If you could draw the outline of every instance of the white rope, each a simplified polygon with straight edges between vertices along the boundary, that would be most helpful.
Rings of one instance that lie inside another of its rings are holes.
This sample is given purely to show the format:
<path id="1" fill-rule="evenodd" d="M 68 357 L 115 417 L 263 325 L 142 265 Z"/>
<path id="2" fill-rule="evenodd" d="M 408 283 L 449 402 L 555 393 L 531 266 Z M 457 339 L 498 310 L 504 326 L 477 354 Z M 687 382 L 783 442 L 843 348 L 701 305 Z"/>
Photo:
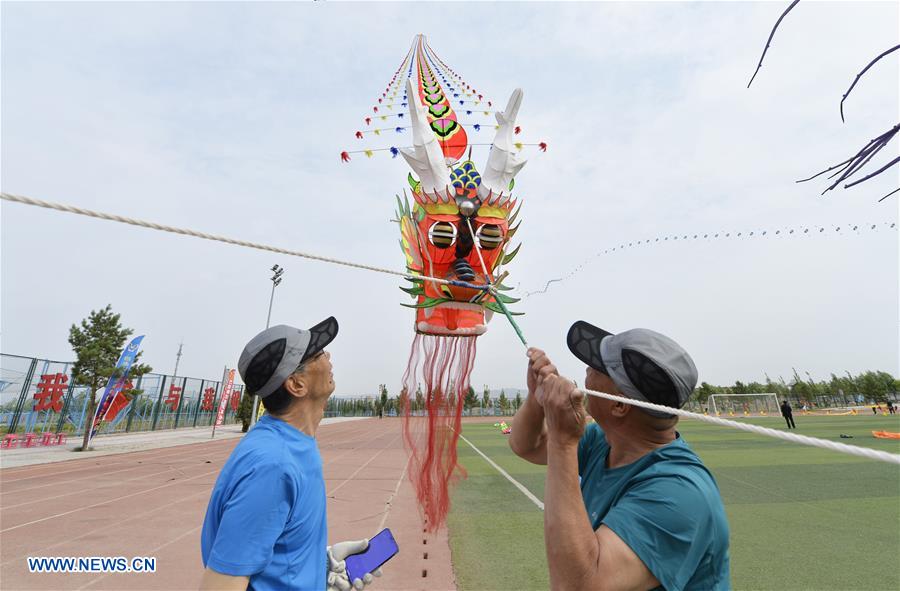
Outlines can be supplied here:
<path id="1" fill-rule="evenodd" d="M 50 202 L 23 196 L 6 193 L 0 193 L 0 199 L 13 202 L 101 219 L 167 232 L 261 250 L 355 268 L 388 274 L 415 280 L 428 280 L 436 283 L 452 285 L 452 281 L 429 276 L 406 273 L 378 267 L 345 261 L 328 257 L 220 236 L 192 230 L 159 224 L 122 216 L 90 210 L 68 205 Z"/>
<path id="2" fill-rule="evenodd" d="M 876 460 L 900 465 L 900 455 L 858 446 L 853 446 L 840 443 L 759 426 L 710 416 L 647 402 L 594 391 L 585 389 L 580 389 L 584 394 L 631 405 L 694 419 L 713 424 L 733 428 L 752 433 L 771 437 L 810 446 L 848 454 L 867 459 Z"/>
<path id="3" fill-rule="evenodd" d="M 452 282 L 444 279 L 395 271 L 388 269 L 344 261 L 337 259 L 209 234 L 187 229 L 174 227 L 116 215 L 99 212 L 7 193 L 0 193 L 0 199 L 13 202 L 147 228 L 261 250 L 398 276 L 418 280 L 426 280 L 444 284 L 452 284 Z M 816 438 L 795 434 L 700 414 L 641 401 L 588 390 L 582 390 L 585 394 L 649 409 L 691 418 L 710 423 L 806 445 L 866 458 L 900 465 L 900 455 L 872 449 L 848 445 Z M 480 264 L 485 268 L 483 259 Z"/>

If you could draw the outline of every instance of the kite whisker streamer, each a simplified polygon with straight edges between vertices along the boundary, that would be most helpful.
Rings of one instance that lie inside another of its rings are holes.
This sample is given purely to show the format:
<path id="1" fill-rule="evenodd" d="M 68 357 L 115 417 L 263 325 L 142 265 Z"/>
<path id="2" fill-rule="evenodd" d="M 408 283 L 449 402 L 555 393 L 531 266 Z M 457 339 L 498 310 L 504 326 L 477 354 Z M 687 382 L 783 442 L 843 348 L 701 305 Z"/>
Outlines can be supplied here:
<path id="1" fill-rule="evenodd" d="M 452 481 L 465 476 L 465 470 L 458 464 L 457 443 L 461 429 L 461 411 L 466 393 L 470 386 L 470 378 L 476 352 L 476 337 L 447 337 L 425 334 L 416 334 L 412 346 L 408 366 L 403 379 L 402 403 L 404 419 L 403 435 L 411 461 L 411 475 L 418 502 L 426 521 L 426 529 L 434 532 L 445 522 L 450 506 L 449 491 Z M 425 417 L 411 415 L 409 399 L 424 386 Z"/>

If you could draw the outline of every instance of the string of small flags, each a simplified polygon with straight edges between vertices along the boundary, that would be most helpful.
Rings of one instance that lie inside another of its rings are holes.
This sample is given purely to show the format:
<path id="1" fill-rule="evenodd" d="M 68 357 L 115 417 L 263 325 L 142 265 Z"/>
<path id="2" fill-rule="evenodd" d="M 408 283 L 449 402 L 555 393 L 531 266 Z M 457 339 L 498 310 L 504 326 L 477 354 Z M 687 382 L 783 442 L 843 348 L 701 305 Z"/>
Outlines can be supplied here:
<path id="1" fill-rule="evenodd" d="M 399 156 L 401 149 L 411 149 L 413 146 L 404 146 L 400 147 L 393 146 L 385 148 L 378 148 L 358 150 L 344 151 L 340 152 L 340 158 L 342 162 L 350 162 L 352 154 L 363 154 L 370 159 L 377 153 L 386 152 L 390 153 L 392 158 Z M 542 152 L 547 152 L 547 142 L 529 143 L 518 142 L 513 145 L 520 151 L 527 147 L 536 147 Z M 469 143 L 468 146 L 491 146 L 491 143 Z"/>
<path id="2" fill-rule="evenodd" d="M 769 230 L 703 232 L 684 234 L 665 235 L 653 238 L 621 243 L 597 252 L 587 258 L 565 275 L 548 280 L 542 289 L 526 292 L 521 296 L 522 301 L 533 295 L 547 293 L 551 285 L 564 282 L 576 275 L 596 259 L 606 255 L 611 255 L 629 248 L 640 246 L 656 246 L 677 241 L 710 240 L 764 238 L 791 238 L 841 234 L 845 232 L 868 232 L 882 230 L 897 230 L 897 222 L 851 223 L 839 225 L 832 224 L 827 227 L 818 225 Z"/>
<path id="3" fill-rule="evenodd" d="M 363 131 L 359 130 L 354 134 L 357 139 L 364 139 L 364 135 L 380 135 L 387 132 L 403 133 L 410 129 L 401 125 L 394 127 L 375 128 Z M 494 130 L 499 129 L 499 124 L 487 125 L 479 123 L 463 122 L 457 122 L 461 126 L 472 129 L 477 132 L 485 128 Z M 521 133 L 521 127 L 516 126 L 513 133 L 517 135 Z"/>
<path id="4" fill-rule="evenodd" d="M 447 83 L 446 78 L 451 78 L 454 82 L 458 84 L 463 93 L 469 96 L 476 96 L 481 101 L 483 97 L 478 92 L 440 58 L 434 50 L 426 42 L 426 57 L 431 63 L 441 74 Z M 487 100 L 488 106 L 492 106 L 492 101 Z M 465 92 L 463 88 L 472 92 Z"/>
<path id="5" fill-rule="evenodd" d="M 391 110 L 395 107 L 408 108 L 408 98 L 402 88 L 405 78 L 411 77 L 413 73 L 412 47 L 373 108 L 373 114 L 366 116 L 363 120 L 367 127 L 372 125 L 375 121 L 387 122 L 389 118 L 396 118 L 398 123 L 407 118 L 407 113 L 403 112 L 384 113 L 384 109 Z M 492 108 L 492 101 L 487 100 L 442 61 L 430 48 L 426 46 L 425 57 L 442 79 L 447 89 L 461 106 L 469 105 L 478 106 L 485 103 Z M 395 159 L 404 147 L 390 146 L 355 150 L 345 150 L 340 153 L 341 162 L 350 162 L 352 154 L 362 154 L 370 159 L 378 153 L 388 153 Z M 355 139 L 364 140 L 368 136 L 382 136 L 382 134 L 404 134 L 412 129 L 402 124 L 390 127 L 380 127 L 357 130 L 354 134 Z M 498 124 L 486 124 L 469 121 L 457 123 L 461 126 L 478 132 L 484 129 L 498 129 Z M 468 116 L 489 116 L 500 111 L 490 109 L 461 109 L 459 113 L 464 113 Z M 543 141 L 534 143 L 518 142 L 514 144 L 517 150 L 521 151 L 526 147 L 536 147 L 542 152 L 547 152 L 547 143 Z M 514 135 L 522 134 L 522 126 L 515 126 Z M 470 146 L 490 146 L 490 143 L 469 143 Z M 401 96 L 400 102 L 396 102 L 397 96 Z M 459 99 L 460 95 L 470 99 Z M 400 74 L 406 70 L 406 77 Z"/>

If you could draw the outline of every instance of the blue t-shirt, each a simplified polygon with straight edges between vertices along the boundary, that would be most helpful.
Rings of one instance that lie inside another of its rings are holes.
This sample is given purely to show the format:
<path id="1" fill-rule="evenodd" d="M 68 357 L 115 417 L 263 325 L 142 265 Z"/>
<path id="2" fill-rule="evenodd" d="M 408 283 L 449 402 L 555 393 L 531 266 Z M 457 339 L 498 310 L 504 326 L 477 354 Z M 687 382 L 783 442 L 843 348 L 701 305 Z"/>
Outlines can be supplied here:
<path id="1" fill-rule="evenodd" d="M 201 547 L 204 566 L 223 574 L 250 577 L 249 589 L 257 590 L 296 589 L 322 591 L 326 588 L 327 546 L 326 500 L 321 458 L 315 439 L 279 419 L 264 415 L 233 451 L 219 475 L 211 496 L 202 530 Z"/>
<path id="2" fill-rule="evenodd" d="M 579 444 L 578 457 L 582 494 L 588 515 L 595 530 L 604 524 L 629 546 L 667 591 L 677 591 L 685 589 L 714 590 L 730 590 L 729 551 L 729 528 L 716 481 L 697 456 L 679 436 L 671 443 L 659 448 L 630 464 L 611 469 L 606 467 L 610 447 L 602 430 L 596 423 L 588 426 Z"/>

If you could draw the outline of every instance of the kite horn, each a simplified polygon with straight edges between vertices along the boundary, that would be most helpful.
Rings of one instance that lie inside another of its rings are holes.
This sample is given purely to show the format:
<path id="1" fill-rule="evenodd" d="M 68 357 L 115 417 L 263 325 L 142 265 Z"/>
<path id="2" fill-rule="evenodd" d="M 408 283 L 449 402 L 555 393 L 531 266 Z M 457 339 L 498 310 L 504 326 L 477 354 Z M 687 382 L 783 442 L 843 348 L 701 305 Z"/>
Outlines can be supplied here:
<path id="1" fill-rule="evenodd" d="M 523 93 L 522 89 L 516 89 L 512 94 L 504 111 L 495 113 L 498 125 L 494 140 L 492 144 L 487 163 L 482 174 L 482 181 L 481 186 L 489 190 L 501 190 L 509 187 L 514 177 L 527 162 L 518 155 L 513 138 L 516 118 L 523 98 Z"/>
<path id="2" fill-rule="evenodd" d="M 441 149 L 433 132 L 428 123 L 427 111 L 416 98 L 418 95 L 413 87 L 411 79 L 407 79 L 407 91 L 409 99 L 410 123 L 413 134 L 413 144 L 411 148 L 401 148 L 400 152 L 420 180 L 423 191 L 431 190 L 436 192 L 440 188 L 450 184 L 450 174 Z"/>

